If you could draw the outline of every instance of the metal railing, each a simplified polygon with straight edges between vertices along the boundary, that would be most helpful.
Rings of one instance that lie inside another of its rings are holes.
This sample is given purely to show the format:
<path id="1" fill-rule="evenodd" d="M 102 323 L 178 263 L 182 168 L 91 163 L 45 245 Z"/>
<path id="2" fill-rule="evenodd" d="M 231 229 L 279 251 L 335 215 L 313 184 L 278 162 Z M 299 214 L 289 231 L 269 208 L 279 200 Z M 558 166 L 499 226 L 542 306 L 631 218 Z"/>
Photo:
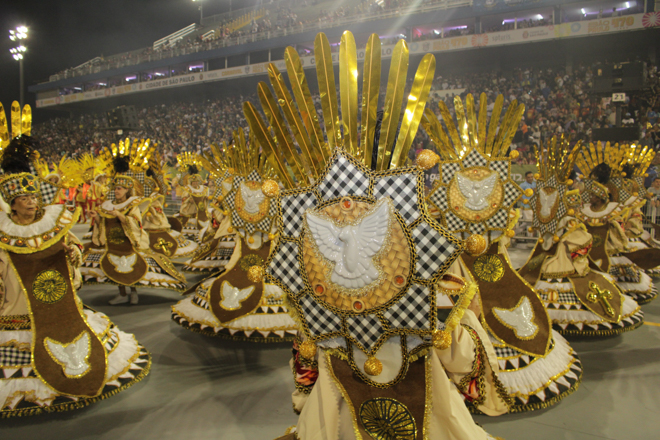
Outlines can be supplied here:
<path id="1" fill-rule="evenodd" d="M 176 47 L 149 53 L 139 53 L 141 50 L 121 54 L 110 57 L 92 66 L 87 66 L 82 69 L 70 69 L 62 73 L 50 76 L 49 82 L 130 66 L 137 65 L 148 62 L 161 60 L 203 51 L 256 42 L 279 37 L 298 34 L 309 31 L 320 31 L 325 29 L 350 25 L 369 21 L 393 18 L 408 14 L 429 12 L 472 5 L 472 0 L 439 0 L 432 3 L 411 7 L 404 7 L 390 11 L 383 11 L 376 13 L 364 13 L 332 20 L 323 20 L 312 24 L 295 26 L 276 30 L 265 31 L 234 37 L 221 38 L 194 44 L 190 46 Z"/>

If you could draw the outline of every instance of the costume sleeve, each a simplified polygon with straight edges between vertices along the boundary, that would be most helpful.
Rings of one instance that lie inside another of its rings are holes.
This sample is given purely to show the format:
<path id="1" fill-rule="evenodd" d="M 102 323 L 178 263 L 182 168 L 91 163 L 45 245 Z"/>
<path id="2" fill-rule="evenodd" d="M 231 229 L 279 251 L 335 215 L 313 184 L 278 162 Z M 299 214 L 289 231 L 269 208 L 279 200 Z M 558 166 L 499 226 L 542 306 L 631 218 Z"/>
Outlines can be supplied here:
<path id="1" fill-rule="evenodd" d="M 641 236 L 644 232 L 643 227 L 643 220 L 644 216 L 640 208 L 636 208 L 632 213 L 630 217 L 626 223 L 626 235 L 631 238 L 636 238 Z"/>
<path id="2" fill-rule="evenodd" d="M 67 245 L 73 248 L 73 254 L 72 258 L 67 255 L 67 260 L 69 268 L 71 272 L 73 280 L 73 286 L 75 290 L 79 290 L 82 286 L 82 276 L 79 269 L 82 263 L 83 246 L 80 242 L 75 235 L 69 232 L 66 238 Z"/>
<path id="3" fill-rule="evenodd" d="M 134 206 L 125 214 L 123 223 L 122 224 L 124 231 L 134 247 L 138 249 L 144 249 L 148 247 L 148 238 L 145 231 L 142 229 L 141 212 L 138 206 Z"/>
<path id="4" fill-rule="evenodd" d="M 294 383 L 296 388 L 292 395 L 293 407 L 295 413 L 300 414 L 301 411 L 318 378 L 319 373 L 318 368 L 317 354 L 313 360 L 309 360 L 302 357 L 298 351 L 300 342 L 300 338 L 295 338 L 292 350 L 293 356 L 290 362 L 294 379 Z"/>
<path id="5" fill-rule="evenodd" d="M 452 334 L 452 344 L 447 350 L 436 350 L 439 358 L 443 365 L 449 377 L 467 401 L 471 403 L 482 412 L 488 415 L 495 416 L 508 412 L 508 397 L 504 388 L 497 377 L 499 370 L 495 353 L 486 333 L 479 321 L 472 311 L 468 309 L 464 312 L 461 324 L 455 328 Z"/>

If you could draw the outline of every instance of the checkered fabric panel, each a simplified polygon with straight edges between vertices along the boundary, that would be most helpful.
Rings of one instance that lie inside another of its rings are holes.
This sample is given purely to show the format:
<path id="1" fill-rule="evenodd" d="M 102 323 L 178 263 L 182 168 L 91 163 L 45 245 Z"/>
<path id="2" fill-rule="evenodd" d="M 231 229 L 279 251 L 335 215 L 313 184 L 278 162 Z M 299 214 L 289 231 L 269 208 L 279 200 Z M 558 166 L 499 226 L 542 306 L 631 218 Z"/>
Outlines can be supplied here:
<path id="1" fill-rule="evenodd" d="M 551 301 L 558 303 L 580 303 L 578 298 L 574 292 L 558 292 L 558 297 L 557 301 Z M 549 301 L 547 293 L 540 292 L 541 299 L 545 301 Z"/>
<path id="2" fill-rule="evenodd" d="M 507 346 L 501 346 L 493 345 L 497 358 L 507 358 L 518 357 L 523 354 L 522 353 L 515 349 Z"/>
<path id="3" fill-rule="evenodd" d="M 438 186 L 431 194 L 428 199 L 441 210 L 446 210 L 448 206 L 447 205 L 447 198 L 446 194 L 447 188 L 442 186 Z"/>
<path id="4" fill-rule="evenodd" d="M 430 306 L 429 297 L 429 288 L 426 286 L 413 285 L 403 297 L 394 305 L 384 312 L 384 316 L 393 328 L 420 329 L 428 329 L 430 324 L 429 319 Z"/>
<path id="5" fill-rule="evenodd" d="M 145 260 L 148 265 L 148 266 L 160 269 L 160 267 L 156 261 L 155 259 L 148 257 L 144 257 Z"/>
<path id="6" fill-rule="evenodd" d="M 235 210 L 235 205 L 236 191 L 232 189 L 223 200 L 222 203 L 228 210 L 233 211 Z"/>
<path id="7" fill-rule="evenodd" d="M 137 172 L 129 171 L 125 174 L 133 178 L 138 181 L 142 184 L 144 184 L 146 175 L 145 172 Z"/>
<path id="8" fill-rule="evenodd" d="M 487 220 L 487 225 L 492 228 L 504 228 L 507 226 L 508 218 L 508 210 L 500 209 L 494 216 Z"/>
<path id="9" fill-rule="evenodd" d="M 492 161 L 489 165 L 489 169 L 496 171 L 499 175 L 501 180 L 503 181 L 508 179 L 508 174 L 509 162 L 507 161 Z"/>
<path id="10" fill-rule="evenodd" d="M 442 181 L 444 184 L 448 184 L 454 176 L 455 173 L 461 169 L 460 163 L 443 163 L 441 165 L 442 177 Z"/>
<path id="11" fill-rule="evenodd" d="M 450 211 L 445 212 L 445 219 L 447 228 L 451 231 L 456 231 L 460 230 L 465 229 L 466 225 L 465 221 L 461 219 Z"/>
<path id="12" fill-rule="evenodd" d="M 235 249 L 231 248 L 217 247 L 214 256 L 221 260 L 225 260 L 223 259 L 229 260 L 234 250 Z"/>
<path id="13" fill-rule="evenodd" d="M 362 315 L 356 316 L 347 317 L 346 320 L 349 334 L 356 342 L 369 351 L 373 348 L 383 333 L 383 329 L 381 324 L 376 315 Z"/>
<path id="14" fill-rule="evenodd" d="M 144 197 L 148 197 L 152 194 L 154 190 L 155 183 L 150 177 L 149 180 L 148 178 L 143 186 L 143 195 Z"/>
<path id="15" fill-rule="evenodd" d="M 572 194 L 566 196 L 566 203 L 570 206 L 577 206 L 581 204 L 581 196 L 578 194 Z"/>
<path id="16" fill-rule="evenodd" d="M 273 219 L 271 216 L 267 216 L 267 217 L 257 224 L 256 225 L 256 229 L 258 229 L 262 231 L 270 231 Z"/>
<path id="17" fill-rule="evenodd" d="M 303 289 L 304 285 L 300 275 L 300 266 L 298 260 L 299 251 L 298 246 L 295 242 L 284 241 L 281 245 L 274 256 L 268 268 L 269 274 L 277 278 L 292 292 L 296 294 Z"/>
<path id="18" fill-rule="evenodd" d="M 21 175 L 14 175 L 17 177 L 9 178 L 2 183 L 1 190 L 3 198 L 7 201 L 11 198 L 26 194 L 32 194 L 36 195 L 40 191 L 39 184 L 44 182 L 33 174 L 25 174 Z"/>
<path id="19" fill-rule="evenodd" d="M 583 180 L 584 184 L 584 191 L 581 192 L 582 199 L 582 203 L 585 204 L 590 204 L 590 200 L 591 196 L 590 191 L 593 185 L 592 186 L 593 183 L 591 179 L 585 179 Z"/>
<path id="20" fill-rule="evenodd" d="M 231 217 L 232 225 L 233 227 L 238 229 L 243 228 L 245 227 L 245 223 L 244 221 L 238 214 L 235 210 L 231 210 Z"/>
<path id="21" fill-rule="evenodd" d="M 307 210 L 317 205 L 318 202 L 316 197 L 313 193 L 309 192 L 296 195 L 282 197 L 281 201 L 282 205 L 282 215 L 283 235 L 294 237 L 298 237 L 302 228 L 304 215 Z"/>
<path id="22" fill-rule="evenodd" d="M 481 155 L 480 153 L 473 149 L 463 160 L 463 164 L 465 168 L 477 166 L 484 167 L 488 165 L 488 160 Z"/>
<path id="23" fill-rule="evenodd" d="M 0 347 L 0 366 L 29 366 L 31 363 L 31 351 L 22 351 L 15 347 L 11 346 L 6 346 L 4 347 Z"/>
<path id="24" fill-rule="evenodd" d="M 255 170 L 254 170 L 250 172 L 246 178 L 247 181 L 250 181 L 261 182 L 262 179 L 259 173 Z"/>
<path id="25" fill-rule="evenodd" d="M 323 199 L 327 200 L 350 195 L 361 196 L 367 196 L 370 182 L 369 177 L 363 173 L 343 156 L 339 155 L 335 163 L 330 168 L 328 173 L 318 187 Z"/>
<path id="26" fill-rule="evenodd" d="M 377 200 L 388 196 L 407 224 L 410 224 L 418 218 L 420 214 L 418 205 L 416 183 L 417 185 L 417 178 L 415 174 L 406 174 L 383 177 L 377 181 L 374 187 L 374 196 Z"/>
<path id="27" fill-rule="evenodd" d="M 619 199 L 621 203 L 624 203 L 633 196 L 628 191 L 624 189 L 620 189 L 619 194 Z"/>
<path id="28" fill-rule="evenodd" d="M 472 223 L 474 224 L 470 224 L 469 229 L 471 234 L 478 234 L 483 235 L 485 230 L 486 230 L 486 225 L 483 223 Z"/>
<path id="29" fill-rule="evenodd" d="M 85 261 L 88 262 L 100 262 L 101 259 L 103 255 L 103 253 L 95 253 L 89 252 L 86 256 Z"/>
<path id="30" fill-rule="evenodd" d="M 40 188 L 42 199 L 44 205 L 48 205 L 52 203 L 56 197 L 59 191 L 59 188 L 53 185 L 46 181 L 42 180 L 40 183 Z"/>
<path id="31" fill-rule="evenodd" d="M 341 331 L 341 318 L 325 308 L 312 297 L 307 295 L 300 299 L 299 303 L 309 330 L 312 336 L 319 336 L 330 333 Z"/>
<path id="32" fill-rule="evenodd" d="M 238 188 L 240 183 L 247 180 L 246 178 L 240 175 L 235 175 L 234 179 L 233 180 L 233 186 L 234 188 Z"/>
<path id="33" fill-rule="evenodd" d="M 503 202 L 503 206 L 508 207 L 515 202 L 518 197 L 522 194 L 521 190 L 510 181 L 508 181 L 503 185 L 504 193 Z"/>
<path id="34" fill-rule="evenodd" d="M 639 271 L 636 267 L 630 266 L 616 266 L 612 265 L 609 271 L 610 275 L 616 277 L 618 281 L 634 283 L 640 283 L 640 275 Z"/>
<path id="35" fill-rule="evenodd" d="M 416 275 L 424 279 L 432 278 L 437 271 L 448 257 L 456 251 L 456 246 L 445 238 L 442 234 L 434 229 L 427 222 L 422 222 L 413 229 L 412 233 L 415 245 L 417 255 L 416 270 Z"/>

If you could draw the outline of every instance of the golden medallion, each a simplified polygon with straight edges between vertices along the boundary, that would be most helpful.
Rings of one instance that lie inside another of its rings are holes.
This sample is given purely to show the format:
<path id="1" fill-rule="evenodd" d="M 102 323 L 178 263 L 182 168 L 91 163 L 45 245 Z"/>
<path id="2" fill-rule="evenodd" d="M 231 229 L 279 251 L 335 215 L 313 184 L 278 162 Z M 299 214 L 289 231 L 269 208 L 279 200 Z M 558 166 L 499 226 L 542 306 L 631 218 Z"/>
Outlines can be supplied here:
<path id="1" fill-rule="evenodd" d="M 412 440 L 416 438 L 416 423 L 409 409 L 403 404 L 395 399 L 387 398 L 374 398 L 366 401 L 361 404 L 359 412 L 360 419 L 364 428 L 371 437 L 376 440 Z"/>
<path id="2" fill-rule="evenodd" d="M 236 191 L 235 204 L 236 211 L 240 218 L 249 223 L 257 223 L 263 220 L 269 212 L 270 204 L 270 200 L 263 192 L 261 183 L 254 181 L 246 181 L 240 183 L 238 190 Z"/>
<path id="3" fill-rule="evenodd" d="M 59 301 L 66 294 L 67 286 L 65 279 L 57 270 L 44 270 L 37 274 L 32 285 L 35 298 L 40 301 L 47 304 L 53 304 Z"/>
<path id="4" fill-rule="evenodd" d="M 500 280 L 504 274 L 504 266 L 499 256 L 494 254 L 487 254 L 481 256 L 476 259 L 473 265 L 473 272 L 476 277 L 483 281 L 490 282 L 495 282 Z"/>
<path id="5" fill-rule="evenodd" d="M 116 226 L 109 229 L 106 233 L 107 241 L 111 244 L 116 244 L 118 245 L 123 243 L 127 238 L 121 226 Z"/>
<path id="6" fill-rule="evenodd" d="M 457 172 L 447 188 L 447 202 L 449 209 L 461 219 L 472 222 L 482 222 L 492 217 L 500 208 L 502 204 L 504 193 L 503 185 L 497 172 L 484 168 L 469 168 L 462 171 Z"/>

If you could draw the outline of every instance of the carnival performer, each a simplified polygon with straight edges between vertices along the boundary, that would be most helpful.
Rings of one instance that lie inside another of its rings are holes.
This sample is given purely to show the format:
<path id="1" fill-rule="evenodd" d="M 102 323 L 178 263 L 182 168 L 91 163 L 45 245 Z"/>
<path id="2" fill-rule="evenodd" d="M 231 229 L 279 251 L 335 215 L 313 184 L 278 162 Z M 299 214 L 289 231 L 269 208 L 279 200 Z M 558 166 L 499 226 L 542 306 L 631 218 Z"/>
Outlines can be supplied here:
<path id="1" fill-rule="evenodd" d="M 435 306 L 438 283 L 465 246 L 429 216 L 424 198 L 422 168 L 405 166 L 427 100 L 436 60 L 430 53 L 421 58 L 403 119 L 400 100 L 387 101 L 379 133 L 377 126 L 381 46 L 377 34 L 367 40 L 362 97 L 363 106 L 362 129 L 358 139 L 358 98 L 356 48 L 352 33 L 342 34 L 339 61 L 342 119 L 343 128 L 339 126 L 339 110 L 329 42 L 323 33 L 316 36 L 315 47 L 323 118 L 308 116 L 316 113 L 297 52 L 291 46 L 284 51 L 293 91 L 292 95 L 274 63 L 268 67 L 274 94 L 263 82 L 257 91 L 269 122 L 265 122 L 251 102 L 244 102 L 244 114 L 259 144 L 271 159 L 285 188 L 276 199 L 281 227 L 268 259 L 261 267 L 249 269 L 255 275 L 262 271 L 285 290 L 289 309 L 299 324 L 300 339 L 294 347 L 293 372 L 296 388 L 293 397 L 294 410 L 300 414 L 297 425 L 281 439 L 415 438 L 423 429 L 425 438 L 492 439 L 473 421 L 455 386 L 473 393 L 476 405 L 485 412 L 505 413 L 506 405 L 494 390 L 495 383 L 480 335 L 462 323 L 480 324 L 469 308 L 478 287 L 459 279 L 456 306 L 440 318 Z M 403 96 L 408 68 L 408 47 L 400 40 L 393 52 L 386 97 Z M 277 184 L 265 182 L 263 190 L 268 197 L 278 195 Z M 426 170 L 438 161 L 424 153 L 427 159 L 417 163 Z M 300 155 L 292 139 L 303 150 Z"/>
<path id="2" fill-rule="evenodd" d="M 486 94 L 482 94 L 478 105 L 470 93 L 464 101 L 455 96 L 456 123 L 444 102 L 440 101 L 440 112 L 447 132 L 432 110 L 427 110 L 422 124 L 442 156 L 439 168 L 441 176 L 427 197 L 427 202 L 438 210 L 442 224 L 458 238 L 466 239 L 466 251 L 448 272 L 478 285 L 482 324 L 473 330 L 483 333 L 485 341 L 492 341 L 492 346 L 485 344 L 487 353 L 492 356 L 491 363 L 498 365 L 497 377 L 503 383 L 503 399 L 509 404 L 509 412 L 519 412 L 545 408 L 554 404 L 577 389 L 582 375 L 581 362 L 566 340 L 553 329 L 543 303 L 531 285 L 522 278 L 511 265 L 507 249 L 519 216 L 515 206 L 521 195 L 533 196 L 533 189 L 522 190 L 511 178 L 511 160 L 517 157 L 517 151 L 507 152 L 524 111 L 524 105 L 513 102 L 500 123 L 504 100 L 500 94 L 494 103 L 491 119 L 488 125 Z M 438 307 L 451 307 L 450 297 L 440 297 Z M 465 395 L 471 410 L 480 411 L 472 405 L 470 395 Z M 478 121 L 484 122 L 480 130 Z"/>
<path id="3" fill-rule="evenodd" d="M 583 206 L 579 213 L 580 218 L 594 239 L 589 258 L 599 269 L 615 277 L 618 286 L 622 292 L 632 298 L 639 304 L 649 302 L 657 296 L 658 292 L 651 279 L 643 270 L 627 257 L 628 249 L 628 238 L 623 228 L 630 212 L 636 206 L 624 204 L 632 196 L 623 188 L 622 163 L 627 150 L 616 145 L 595 143 L 590 145 L 590 148 L 581 150 L 576 163 L 582 173 L 588 177 L 584 179 L 585 189 L 582 194 Z"/>
<path id="4" fill-rule="evenodd" d="M 92 215 L 95 221 L 91 244 L 86 251 L 81 270 L 85 283 L 105 283 L 119 285 L 119 294 L 108 302 L 112 305 L 127 303 L 138 304 L 137 286 L 163 288 L 179 291 L 185 290 L 186 284 L 185 277 L 177 271 L 171 261 L 166 256 L 150 251 L 148 235 L 142 227 L 142 215 L 140 204 L 148 205 L 151 201 L 142 199 L 144 173 L 139 170 L 143 159 L 138 160 L 121 151 L 128 150 L 120 145 L 119 150 L 113 143 L 114 169 L 115 174 L 108 198 Z M 129 159 L 136 169 L 129 176 Z M 130 298 L 126 291 L 127 285 L 131 289 Z"/>
<path id="5" fill-rule="evenodd" d="M 152 200 L 148 208 L 143 212 L 142 225 L 149 237 L 149 246 L 152 252 L 160 253 L 171 259 L 188 257 L 195 253 L 199 246 L 196 242 L 188 239 L 181 233 L 172 229 L 169 219 L 164 213 L 165 199 L 167 192 L 167 185 L 163 178 L 160 155 L 155 154 L 148 159 L 149 167 L 146 172 L 144 187 L 144 197 Z"/>
<path id="6" fill-rule="evenodd" d="M 569 190 L 573 182 L 569 179 L 573 166 L 572 161 L 578 161 L 585 150 L 579 141 L 572 149 L 567 138 L 552 139 L 537 149 L 537 190 L 530 201 L 534 214 L 533 229 L 539 232 L 540 236 L 528 260 L 518 272 L 528 283 L 532 284 L 544 303 L 555 329 L 563 335 L 593 336 L 598 337 L 618 334 L 635 329 L 643 323 L 643 313 L 636 302 L 622 293 L 615 280 L 601 264 L 607 257 L 599 242 L 601 235 L 599 230 L 582 222 L 580 212 L 585 212 L 579 190 Z M 605 187 L 590 179 L 585 179 L 586 195 L 598 191 L 599 197 L 607 197 Z"/>
<path id="7" fill-rule="evenodd" d="M 210 221 L 208 211 L 208 201 L 209 191 L 207 187 L 202 184 L 203 179 L 198 173 L 198 165 L 196 160 L 196 156 L 189 152 L 179 153 L 177 159 L 182 175 L 179 181 L 179 185 L 182 190 L 182 202 L 178 216 L 183 226 L 182 232 L 187 237 L 194 240 L 198 240 L 199 236 L 199 231 L 206 227 Z"/>
<path id="8" fill-rule="evenodd" d="M 268 257 L 276 228 L 274 203 L 262 188 L 265 179 L 273 174 L 265 155 L 256 156 L 251 152 L 258 151 L 258 144 L 237 142 L 232 148 L 236 161 L 235 173 L 231 178 L 231 190 L 222 203 L 229 214 L 219 227 L 214 239 L 204 244 L 193 260 L 199 256 L 198 262 L 209 262 L 212 255 L 217 255 L 225 249 L 232 251 L 229 259 L 217 260 L 226 264 L 215 270 L 225 270 L 220 275 L 208 278 L 187 291 L 194 294 L 172 306 L 172 319 L 185 328 L 211 336 L 258 342 L 279 342 L 292 339 L 296 333 L 297 324 L 290 317 L 284 304 L 284 295 L 280 287 L 263 281 L 260 274 L 255 274 Z M 206 245 L 213 247 L 212 252 L 202 254 Z M 222 247 L 226 243 L 231 243 L 232 248 Z M 271 180 L 267 180 L 267 184 L 277 184 Z M 235 132 L 235 139 L 239 138 Z"/>
<path id="9" fill-rule="evenodd" d="M 620 179 L 613 178 L 614 184 L 620 183 L 621 188 L 619 190 L 620 200 L 629 212 L 622 223 L 628 241 L 627 245 L 629 252 L 624 253 L 626 257 L 652 277 L 660 277 L 660 242 L 654 239 L 649 232 L 644 229 L 645 216 L 641 208 L 647 203 L 650 194 L 644 186 L 644 176 L 656 153 L 652 149 L 635 145 L 624 145 L 619 148 L 629 153 L 625 159 L 629 162 L 623 165 Z M 636 299 L 640 305 L 650 302 L 656 297 L 651 295 L 644 298 L 640 297 Z"/>
<path id="10" fill-rule="evenodd" d="M 149 354 L 133 335 L 120 331 L 104 314 L 85 307 L 76 294 L 82 282 L 78 268 L 81 260 L 82 246 L 70 231 L 80 213 L 79 208 L 70 213 L 62 204 L 51 204 L 58 188 L 31 173 L 28 159 L 34 144 L 27 129 L 20 137 L 14 138 L 4 152 L 2 166 L 5 173 L 0 180 L 0 192 L 11 208 L 10 215 L 0 215 L 0 348 L 0 417 L 24 416 L 78 409 L 111 396 L 133 385 L 148 374 L 151 362 Z"/>
<path id="11" fill-rule="evenodd" d="M 214 272 L 221 271 L 228 264 L 236 246 L 236 234 L 233 229 L 229 210 L 222 208 L 222 203 L 227 195 L 233 194 L 234 164 L 238 165 L 238 159 L 235 155 L 235 151 L 247 151 L 247 147 L 242 129 L 239 129 L 235 134 L 234 139 L 238 146 L 237 150 L 233 150 L 233 145 L 228 149 L 226 144 L 222 150 L 217 145 L 212 146 L 211 154 L 202 155 L 197 157 L 197 162 L 215 178 L 215 190 L 208 211 L 211 221 L 203 228 L 199 232 L 198 240 L 201 245 L 191 259 L 185 263 L 183 270 L 191 272 Z"/>

